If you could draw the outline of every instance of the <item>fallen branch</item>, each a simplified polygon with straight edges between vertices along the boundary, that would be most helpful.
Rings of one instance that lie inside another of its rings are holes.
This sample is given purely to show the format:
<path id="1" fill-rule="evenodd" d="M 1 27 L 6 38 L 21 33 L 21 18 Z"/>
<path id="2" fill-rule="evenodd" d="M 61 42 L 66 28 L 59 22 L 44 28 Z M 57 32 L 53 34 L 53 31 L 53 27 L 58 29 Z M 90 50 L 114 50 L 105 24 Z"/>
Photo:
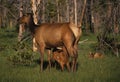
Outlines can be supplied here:
<path id="1" fill-rule="evenodd" d="M 79 44 L 86 42 L 88 39 L 86 39 L 82 41 L 79 41 Z"/>
<path id="2" fill-rule="evenodd" d="M 114 48 L 112 46 L 102 39 L 101 39 L 107 46 L 111 48 L 111 49 L 114 53 L 114 55 L 115 53 L 118 58 L 119 56 L 119 54 L 118 47 L 115 51 Z"/>
<path id="3" fill-rule="evenodd" d="M 102 39 L 101 39 L 105 44 L 113 50 L 114 50 L 112 46 Z"/>

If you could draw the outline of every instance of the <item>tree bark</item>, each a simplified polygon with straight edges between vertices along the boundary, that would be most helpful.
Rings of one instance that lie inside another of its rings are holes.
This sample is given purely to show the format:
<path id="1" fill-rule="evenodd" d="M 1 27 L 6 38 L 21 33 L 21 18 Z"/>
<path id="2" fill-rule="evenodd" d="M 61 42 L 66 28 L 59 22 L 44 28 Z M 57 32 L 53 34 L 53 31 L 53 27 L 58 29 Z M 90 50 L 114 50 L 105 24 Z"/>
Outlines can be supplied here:
<path id="1" fill-rule="evenodd" d="M 19 26 L 19 32 L 18 37 L 18 41 L 21 41 L 23 32 L 24 32 L 24 26 L 25 25 L 21 24 Z M 23 15 L 23 6 L 21 4 L 20 11 L 20 17 L 24 16 Z"/>
<path id="2" fill-rule="evenodd" d="M 60 22 L 60 13 L 59 6 L 59 2 L 60 1 L 56 0 L 57 12 L 57 22 Z"/>
<path id="3" fill-rule="evenodd" d="M 75 20 L 75 24 L 77 27 L 77 5 L 76 0 L 74 0 L 74 6 L 75 10 L 74 8 L 75 12 L 74 10 L 75 14 L 74 12 Z"/>
<path id="4" fill-rule="evenodd" d="M 38 24 L 38 11 L 37 10 L 39 9 L 37 9 L 39 5 L 41 0 L 31 0 L 32 4 L 32 8 L 34 21 L 35 24 Z M 33 51 L 37 51 L 38 50 L 37 47 L 34 36 L 33 39 Z"/>
<path id="5" fill-rule="evenodd" d="M 38 9 L 37 9 L 40 3 L 40 0 L 31 0 L 32 4 L 32 9 L 33 13 L 34 23 L 37 24 L 38 22 Z"/>
<path id="6" fill-rule="evenodd" d="M 70 22 L 75 22 L 73 21 L 74 15 L 73 17 L 74 13 L 73 14 L 74 10 L 72 4 L 74 4 L 72 0 L 70 3 L 70 17 L 69 18 Z"/>
<path id="7" fill-rule="evenodd" d="M 85 10 L 86 8 L 86 4 L 87 0 L 84 0 L 84 2 L 82 12 L 80 18 L 80 22 L 78 27 L 81 27 L 82 22 L 84 15 Z"/>
<path id="8" fill-rule="evenodd" d="M 45 1 L 43 0 L 42 3 L 43 1 L 42 8 L 43 6 L 42 11 L 42 21 L 44 24 L 45 20 Z"/>
<path id="9" fill-rule="evenodd" d="M 0 29 L 2 26 L 2 18 L 0 14 Z"/>
<path id="10" fill-rule="evenodd" d="M 92 20 L 91 5 L 92 1 L 93 0 L 89 0 L 87 1 L 86 14 L 86 31 L 88 32 L 92 32 L 93 33 Z"/>
<path id="11" fill-rule="evenodd" d="M 67 7 L 66 18 L 67 16 L 66 21 L 69 22 L 70 21 L 69 18 L 70 17 L 69 14 L 70 13 L 69 10 L 69 0 L 66 0 L 66 5 Z"/>

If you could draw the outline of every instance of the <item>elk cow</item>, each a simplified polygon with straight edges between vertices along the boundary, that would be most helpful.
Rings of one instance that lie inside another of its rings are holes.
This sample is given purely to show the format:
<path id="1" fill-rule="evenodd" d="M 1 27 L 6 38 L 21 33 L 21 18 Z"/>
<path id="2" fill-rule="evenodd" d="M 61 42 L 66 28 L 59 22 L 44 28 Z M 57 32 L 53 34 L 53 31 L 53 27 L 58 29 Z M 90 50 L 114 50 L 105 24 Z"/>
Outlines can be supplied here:
<path id="1" fill-rule="evenodd" d="M 70 23 L 55 23 L 51 24 L 49 23 L 45 23 L 38 25 L 35 24 L 33 20 L 33 15 L 30 13 L 26 13 L 28 14 L 24 15 L 18 19 L 18 21 L 21 25 L 21 23 L 25 23 L 30 30 L 32 34 L 35 38 L 36 43 L 40 52 L 41 56 L 40 59 L 41 57 L 41 71 L 43 71 L 43 66 L 44 52 L 45 48 L 49 49 L 58 47 L 63 46 L 64 46 L 66 50 L 69 55 L 70 56 L 71 56 L 73 60 L 72 61 L 72 71 L 76 71 L 76 64 L 78 55 L 77 50 L 75 47 L 78 46 L 74 43 L 76 42 L 76 38 L 70 27 Z M 49 63 L 50 65 L 50 61 L 49 59 Z"/>

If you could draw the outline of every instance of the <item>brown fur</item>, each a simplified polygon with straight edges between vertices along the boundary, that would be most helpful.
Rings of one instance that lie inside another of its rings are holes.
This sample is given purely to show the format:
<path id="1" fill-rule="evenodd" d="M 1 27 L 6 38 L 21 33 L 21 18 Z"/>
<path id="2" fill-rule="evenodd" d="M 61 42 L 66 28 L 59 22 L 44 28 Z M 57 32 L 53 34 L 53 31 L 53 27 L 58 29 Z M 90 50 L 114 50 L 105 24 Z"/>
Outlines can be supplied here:
<path id="1" fill-rule="evenodd" d="M 90 58 L 103 58 L 103 54 L 97 52 L 95 53 L 90 52 L 89 55 Z"/>
<path id="2" fill-rule="evenodd" d="M 64 69 L 64 67 L 66 64 L 68 71 L 70 71 L 69 58 L 69 56 L 63 52 L 63 50 L 58 49 L 54 51 L 53 52 L 52 59 L 57 61 L 60 65 L 62 69 L 63 72 Z"/>
<path id="3" fill-rule="evenodd" d="M 74 23 L 70 22 L 70 27 L 74 34 L 76 38 L 76 43 L 78 44 L 79 41 L 82 34 L 82 30 L 81 27 L 77 27 Z"/>
<path id="4" fill-rule="evenodd" d="M 54 24 L 46 23 L 38 25 L 36 25 L 34 24 L 32 14 L 27 14 L 25 15 L 18 20 L 20 24 L 21 23 L 26 23 L 30 30 L 32 34 L 35 38 L 36 42 L 38 46 L 39 52 L 40 50 L 41 58 L 41 72 L 43 69 L 43 62 L 44 52 L 45 48 L 49 49 L 62 46 L 65 46 L 67 53 L 73 58 L 72 63 L 73 61 L 72 66 L 72 71 L 75 71 L 76 69 L 76 63 L 78 55 L 77 52 L 76 48 L 74 48 L 78 45 L 75 45 L 76 38 L 75 37 L 71 29 L 70 28 L 70 23 L 52 23 Z"/>

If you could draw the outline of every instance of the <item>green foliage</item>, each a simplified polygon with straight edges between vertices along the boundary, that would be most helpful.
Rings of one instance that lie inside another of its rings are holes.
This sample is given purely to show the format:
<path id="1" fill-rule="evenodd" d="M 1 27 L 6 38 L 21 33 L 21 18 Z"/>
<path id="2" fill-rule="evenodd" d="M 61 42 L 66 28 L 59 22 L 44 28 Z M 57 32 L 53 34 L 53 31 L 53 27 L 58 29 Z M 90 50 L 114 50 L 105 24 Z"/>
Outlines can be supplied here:
<path id="1" fill-rule="evenodd" d="M 50 18 L 54 17 L 57 13 L 56 4 L 53 2 L 49 1 L 47 4 L 47 6 L 46 10 L 47 8 L 46 12 L 49 16 Z"/>
<path id="2" fill-rule="evenodd" d="M 111 29 L 109 28 L 103 28 L 100 33 L 99 33 L 97 37 L 98 41 L 98 47 L 97 45 L 98 50 L 102 50 L 103 52 L 108 53 L 108 50 L 110 52 L 118 57 L 119 57 L 120 49 L 120 42 L 119 44 L 120 40 L 119 33 L 117 34 L 114 32 L 112 28 Z M 107 25 L 106 24 L 106 26 L 107 26 Z"/>
<path id="3" fill-rule="evenodd" d="M 31 64 L 33 61 L 33 53 L 31 49 L 30 50 L 29 46 L 24 43 L 18 43 L 14 49 L 16 51 L 15 55 L 10 56 L 9 59 L 11 61 L 15 64 L 26 65 L 31 65 Z"/>

